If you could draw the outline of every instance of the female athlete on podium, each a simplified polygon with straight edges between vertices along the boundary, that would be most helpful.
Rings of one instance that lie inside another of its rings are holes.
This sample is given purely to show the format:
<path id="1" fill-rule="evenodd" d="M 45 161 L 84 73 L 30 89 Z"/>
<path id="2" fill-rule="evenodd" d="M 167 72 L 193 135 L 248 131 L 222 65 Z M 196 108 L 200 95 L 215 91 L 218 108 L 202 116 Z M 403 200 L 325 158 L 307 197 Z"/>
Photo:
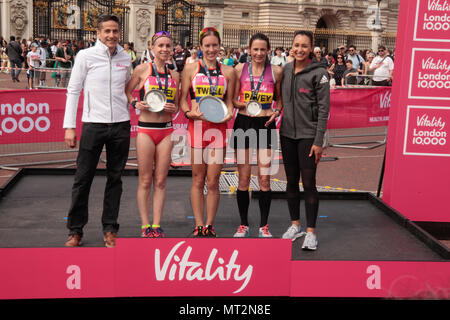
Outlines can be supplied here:
<path id="1" fill-rule="evenodd" d="M 237 201 L 241 223 L 233 237 L 249 237 L 248 209 L 249 205 L 249 190 L 251 174 L 251 165 L 253 150 L 257 149 L 258 180 L 260 191 L 259 205 L 260 213 L 260 220 L 259 237 L 272 237 L 268 227 L 268 219 L 271 201 L 270 177 L 271 163 L 273 156 L 273 150 L 277 149 L 278 139 L 276 132 L 275 118 L 279 116 L 281 112 L 280 86 L 282 75 L 282 68 L 271 64 L 268 58 L 268 53 L 270 49 L 270 43 L 268 37 L 261 33 L 257 33 L 249 40 L 250 61 L 236 66 L 236 77 L 240 80 L 236 83 L 234 105 L 239 110 L 234 125 L 232 138 L 230 142 L 236 151 L 236 155 L 239 178 L 237 193 Z M 276 99 L 276 110 L 271 109 L 273 104 Z"/>
<path id="2" fill-rule="evenodd" d="M 159 31 L 152 37 L 151 46 L 154 57 L 152 62 L 140 64 L 135 70 L 126 88 L 127 99 L 136 109 L 140 110 L 136 143 L 139 177 L 137 193 L 137 202 L 142 226 L 141 237 L 165 237 L 164 232 L 161 226 L 161 222 L 166 193 L 166 182 L 171 159 L 173 144 L 171 137 L 173 131 L 172 120 L 172 115 L 178 111 L 178 98 L 179 74 L 175 71 L 170 71 L 167 65 L 173 46 L 171 34 L 165 31 Z M 165 96 L 166 104 L 161 103 L 158 110 L 158 104 L 150 105 L 144 100 L 147 95 L 156 94 L 155 98 L 161 97 L 161 92 Z M 149 217 L 151 185 L 154 189 L 152 198 L 153 214 L 153 220 L 150 225 Z M 139 90 L 140 100 L 134 100 L 132 93 L 137 86 Z"/>
<path id="3" fill-rule="evenodd" d="M 193 237 L 217 237 L 213 225 L 220 199 L 219 180 L 225 156 L 227 123 L 233 116 L 234 71 L 232 67 L 220 64 L 217 60 L 220 49 L 221 40 L 219 32 L 215 28 L 209 27 L 201 31 L 199 37 L 203 57 L 201 60 L 185 65 L 182 75 L 180 106 L 188 121 L 188 128 L 191 156 L 192 175 L 191 202 L 196 224 Z M 201 104 L 205 99 L 217 106 L 220 108 L 209 113 L 207 107 L 204 112 L 200 112 Z M 206 205 L 206 221 L 204 221 L 204 195 L 205 177 L 207 186 Z M 217 115 L 221 118 L 213 122 L 208 120 Z M 189 108 L 188 98 L 191 103 L 191 108 Z M 221 110 L 220 105 L 224 106 Z"/>

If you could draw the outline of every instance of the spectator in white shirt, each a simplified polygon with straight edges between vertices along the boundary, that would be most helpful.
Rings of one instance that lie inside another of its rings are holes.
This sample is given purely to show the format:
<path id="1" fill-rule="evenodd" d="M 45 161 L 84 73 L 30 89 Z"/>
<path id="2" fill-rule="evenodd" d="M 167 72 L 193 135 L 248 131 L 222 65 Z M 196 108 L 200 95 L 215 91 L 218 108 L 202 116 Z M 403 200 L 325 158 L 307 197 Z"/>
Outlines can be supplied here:
<path id="1" fill-rule="evenodd" d="M 33 89 L 33 83 L 34 79 L 39 79 L 40 75 L 40 72 L 36 69 L 40 67 L 41 63 L 41 57 L 38 50 L 38 44 L 36 43 L 32 43 L 31 46 L 31 51 L 29 51 L 26 58 L 27 58 L 28 67 L 29 83 L 29 89 Z"/>
<path id="2" fill-rule="evenodd" d="M 369 68 L 369 72 L 373 72 L 373 79 L 372 84 L 375 86 L 392 86 L 392 79 L 394 67 L 394 62 L 388 54 L 385 46 L 379 46 L 378 51 L 378 56 L 374 58 Z"/>
<path id="3" fill-rule="evenodd" d="M 141 64 L 151 62 L 153 61 L 153 57 L 154 57 L 153 53 L 151 49 L 151 40 L 149 40 L 147 49 L 144 50 L 141 56 L 140 63 Z"/>
<path id="4" fill-rule="evenodd" d="M 282 56 L 282 52 L 283 52 L 282 48 L 276 48 L 275 53 L 276 55 L 272 57 L 271 62 L 271 64 L 283 67 L 287 62 L 286 59 L 286 57 Z"/>

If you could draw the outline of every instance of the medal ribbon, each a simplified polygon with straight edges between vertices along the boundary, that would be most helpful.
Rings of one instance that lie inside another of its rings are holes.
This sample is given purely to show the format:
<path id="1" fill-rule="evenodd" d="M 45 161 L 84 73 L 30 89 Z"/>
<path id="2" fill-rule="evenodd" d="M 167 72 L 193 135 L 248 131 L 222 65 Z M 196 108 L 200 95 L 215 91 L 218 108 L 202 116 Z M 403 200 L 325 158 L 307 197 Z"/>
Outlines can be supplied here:
<path id="1" fill-rule="evenodd" d="M 252 95 L 251 98 L 251 100 L 257 100 L 257 95 L 259 91 L 264 78 L 265 73 L 267 65 L 267 62 L 264 66 L 264 69 L 262 74 L 260 78 L 257 86 L 255 91 L 254 84 L 254 80 L 252 68 L 252 62 L 250 61 L 248 65 L 248 70 L 250 79 Z"/>
<path id="2" fill-rule="evenodd" d="M 152 65 L 155 75 L 156 76 L 160 91 L 161 89 L 162 91 L 162 84 L 161 79 L 160 77 L 157 69 L 155 63 L 152 63 Z M 168 73 L 167 66 L 165 63 L 164 67 L 165 71 L 165 83 L 164 94 L 167 95 L 168 89 Z"/>
<path id="3" fill-rule="evenodd" d="M 216 68 L 217 74 L 217 80 L 215 86 L 213 86 L 212 79 L 210 73 L 206 64 L 203 60 L 202 63 L 202 64 L 204 68 L 210 84 L 210 94 L 211 96 L 215 96 L 219 82 L 220 73 L 219 70 L 219 66 L 217 62 L 217 70 Z"/>

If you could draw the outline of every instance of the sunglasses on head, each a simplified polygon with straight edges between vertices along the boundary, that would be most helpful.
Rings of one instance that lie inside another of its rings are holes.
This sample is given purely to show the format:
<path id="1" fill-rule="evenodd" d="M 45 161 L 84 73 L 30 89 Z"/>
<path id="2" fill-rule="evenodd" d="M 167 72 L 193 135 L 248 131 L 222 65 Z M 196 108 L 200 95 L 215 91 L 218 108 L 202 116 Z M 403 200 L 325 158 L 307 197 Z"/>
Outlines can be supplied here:
<path id="1" fill-rule="evenodd" d="M 153 37 L 152 38 L 152 43 L 153 43 L 159 38 L 163 37 L 167 37 L 171 39 L 172 39 L 172 37 L 170 33 L 166 31 L 160 31 L 156 33 L 155 33 Z"/>
<path id="2" fill-rule="evenodd" d="M 217 32 L 219 35 L 220 37 L 220 33 L 219 32 L 216 28 L 212 27 L 206 27 L 199 33 L 199 37 L 200 39 L 203 35 L 205 33 L 209 31 Z"/>

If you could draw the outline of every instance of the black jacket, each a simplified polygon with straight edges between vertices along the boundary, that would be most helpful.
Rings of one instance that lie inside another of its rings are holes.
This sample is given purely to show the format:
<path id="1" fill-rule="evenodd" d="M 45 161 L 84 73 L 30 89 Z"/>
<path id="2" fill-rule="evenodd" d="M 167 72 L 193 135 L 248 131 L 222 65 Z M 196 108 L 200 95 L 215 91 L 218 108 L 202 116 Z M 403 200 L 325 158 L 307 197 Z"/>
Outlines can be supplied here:
<path id="1" fill-rule="evenodd" d="M 286 64 L 283 70 L 283 79 L 281 84 L 282 98 L 284 109 L 281 121 L 280 134 L 291 139 L 297 139 L 314 138 L 314 145 L 322 146 L 325 132 L 329 115 L 330 99 L 329 75 L 325 64 L 313 61 L 306 66 L 306 68 L 294 75 L 294 61 Z"/>
<path id="2" fill-rule="evenodd" d="M 21 45 L 17 42 L 15 41 L 11 41 L 6 47 L 6 53 L 10 61 L 21 61 L 21 57 L 20 59 L 22 52 Z"/>

